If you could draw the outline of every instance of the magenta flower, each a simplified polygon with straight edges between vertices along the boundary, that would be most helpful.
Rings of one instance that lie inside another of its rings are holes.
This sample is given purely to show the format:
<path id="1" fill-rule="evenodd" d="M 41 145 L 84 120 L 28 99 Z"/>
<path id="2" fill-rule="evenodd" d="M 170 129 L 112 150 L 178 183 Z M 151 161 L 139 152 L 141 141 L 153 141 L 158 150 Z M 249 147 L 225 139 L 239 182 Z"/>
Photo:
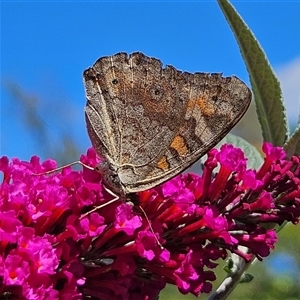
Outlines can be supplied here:
<path id="1" fill-rule="evenodd" d="M 219 258 L 225 259 L 229 252 L 239 255 L 248 262 L 255 256 L 260 260 L 268 255 L 277 240 L 276 232 L 261 224 L 282 224 L 285 220 L 297 224 L 300 213 L 300 190 L 299 185 L 300 167 L 299 156 L 286 159 L 283 149 L 264 143 L 263 150 L 266 156 L 263 164 L 259 170 L 247 170 L 243 152 L 230 145 L 224 145 L 220 151 L 214 149 L 210 151 L 201 176 L 193 174 L 182 174 L 156 188 L 138 193 L 139 204 L 133 206 L 122 198 L 104 206 L 112 197 L 101 184 L 101 174 L 84 168 L 81 172 L 66 168 L 61 172 L 48 175 L 36 175 L 56 168 L 55 162 L 51 160 L 40 163 L 38 157 L 33 157 L 29 163 L 14 159 L 10 162 L 5 156 L 0 159 L 0 166 L 3 176 L 0 192 L 0 281 L 0 297 L 16 297 L 20 299 L 81 299 L 87 297 L 98 299 L 155 299 L 166 283 L 176 285 L 183 294 L 190 293 L 197 295 L 210 292 L 215 276 L 213 271 Z M 99 161 L 94 150 L 90 149 L 81 159 L 83 163 L 93 166 Z M 238 246 L 246 246 L 250 251 L 244 254 Z"/>

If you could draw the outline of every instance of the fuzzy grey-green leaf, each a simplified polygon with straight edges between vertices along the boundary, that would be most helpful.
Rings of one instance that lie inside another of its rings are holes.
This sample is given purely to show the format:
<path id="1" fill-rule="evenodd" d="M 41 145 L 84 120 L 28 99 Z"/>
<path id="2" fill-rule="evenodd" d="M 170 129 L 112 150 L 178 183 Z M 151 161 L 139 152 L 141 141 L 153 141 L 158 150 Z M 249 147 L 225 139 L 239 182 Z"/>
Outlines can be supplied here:
<path id="1" fill-rule="evenodd" d="M 257 113 L 261 128 L 264 141 L 270 142 L 274 145 L 281 146 L 285 143 L 289 135 L 286 114 L 281 92 L 280 84 L 269 63 L 264 52 L 253 34 L 233 7 L 227 0 L 217 0 L 237 40 L 242 55 L 247 67 L 249 74 L 257 109 Z"/>
<path id="2" fill-rule="evenodd" d="M 290 138 L 284 145 L 284 147 L 283 147 L 286 152 L 288 157 L 292 156 L 293 155 L 300 155 L 300 124 L 299 122 L 295 130 Z"/>

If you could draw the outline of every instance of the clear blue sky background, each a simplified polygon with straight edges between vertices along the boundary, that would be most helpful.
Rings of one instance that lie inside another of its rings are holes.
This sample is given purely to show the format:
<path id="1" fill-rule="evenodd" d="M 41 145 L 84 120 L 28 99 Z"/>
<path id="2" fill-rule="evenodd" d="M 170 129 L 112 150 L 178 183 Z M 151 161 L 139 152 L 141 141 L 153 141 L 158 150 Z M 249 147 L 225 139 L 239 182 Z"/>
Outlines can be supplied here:
<path id="1" fill-rule="evenodd" d="M 141 51 L 148 55 L 161 59 L 164 64 L 170 64 L 185 71 L 222 72 L 226 75 L 235 74 L 249 84 L 248 76 L 233 35 L 216 1 L 128 2 L 9 2 L 1 1 L 1 143 L 0 154 L 27 160 L 34 154 L 42 155 L 38 145 L 32 138 L 27 127 L 23 126 L 22 107 L 12 96 L 6 86 L 7 81 L 17 83 L 26 95 L 33 95 L 43 103 L 40 114 L 53 138 L 52 148 L 60 147 L 56 134 L 63 132 L 72 135 L 83 151 L 91 145 L 86 133 L 83 110 L 85 99 L 82 81 L 82 72 L 100 57 L 122 51 Z M 267 54 L 272 66 L 276 69 L 300 57 L 300 1 L 279 1 L 231 1 L 254 33 Z M 298 109 L 295 104 L 294 110 Z"/>

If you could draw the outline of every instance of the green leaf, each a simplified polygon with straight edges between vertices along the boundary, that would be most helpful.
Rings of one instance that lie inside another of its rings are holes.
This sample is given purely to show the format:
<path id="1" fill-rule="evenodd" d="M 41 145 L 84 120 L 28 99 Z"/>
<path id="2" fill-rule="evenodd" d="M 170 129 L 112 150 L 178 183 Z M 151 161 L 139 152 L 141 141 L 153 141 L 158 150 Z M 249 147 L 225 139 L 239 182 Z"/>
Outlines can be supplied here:
<path id="1" fill-rule="evenodd" d="M 234 146 L 242 149 L 245 155 L 248 159 L 247 166 L 248 168 L 255 169 L 257 170 L 261 165 L 263 161 L 262 155 L 260 153 L 253 145 L 249 143 L 245 140 L 238 136 L 232 134 L 228 134 L 225 138 L 224 137 L 216 147 L 218 148 L 222 145 L 226 143 L 226 144 L 230 144 L 234 145 Z"/>
<path id="2" fill-rule="evenodd" d="M 292 156 L 293 155 L 300 155 L 300 121 L 297 126 L 290 139 L 285 143 L 283 147 L 286 152 L 288 157 Z"/>
<path id="3" fill-rule="evenodd" d="M 232 259 L 230 258 L 229 258 L 226 265 L 222 267 L 224 268 L 223 269 L 226 273 L 231 274 L 232 272 L 233 266 L 234 268 L 234 263 Z"/>
<path id="4" fill-rule="evenodd" d="M 233 7 L 227 0 L 217 0 L 237 40 L 241 53 L 246 64 L 249 75 L 256 104 L 257 113 L 261 128 L 264 141 L 268 141 L 277 146 L 283 146 L 287 139 L 289 134 L 285 109 L 282 97 L 282 93 L 279 82 L 272 69 L 268 61 L 264 52 L 253 34 Z"/>
<path id="5" fill-rule="evenodd" d="M 251 282 L 254 278 L 254 275 L 253 275 L 249 273 L 244 273 L 240 281 L 240 283 L 247 283 Z"/>

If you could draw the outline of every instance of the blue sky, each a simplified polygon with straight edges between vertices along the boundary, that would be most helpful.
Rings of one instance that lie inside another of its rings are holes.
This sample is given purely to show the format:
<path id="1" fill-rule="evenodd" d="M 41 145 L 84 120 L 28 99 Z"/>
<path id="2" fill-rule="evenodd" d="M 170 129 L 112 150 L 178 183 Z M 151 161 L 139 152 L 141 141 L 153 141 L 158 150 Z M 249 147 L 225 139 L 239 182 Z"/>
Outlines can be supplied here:
<path id="1" fill-rule="evenodd" d="M 191 72 L 222 72 L 226 75 L 234 74 L 249 84 L 248 76 L 233 35 L 216 1 L 152 2 L 29 2 L 9 2 L 1 1 L 1 137 L 0 154 L 27 160 L 34 154 L 43 156 L 41 146 L 24 125 L 24 107 L 16 101 L 7 87 L 7 83 L 17 84 L 22 92 L 39 100 L 40 104 L 32 103 L 44 121 L 46 129 L 49 133 L 51 146 L 54 150 L 60 147 L 58 135 L 62 133 L 70 135 L 76 141 L 83 152 L 91 145 L 86 132 L 83 109 L 85 102 L 84 90 L 82 82 L 82 72 L 100 57 L 123 51 L 128 52 L 139 51 L 162 60 L 164 64 L 170 64 L 177 68 Z M 267 54 L 271 64 L 282 81 L 289 102 L 291 116 L 295 118 L 298 113 L 300 94 L 300 32 L 299 28 L 300 2 L 246 1 L 231 1 L 254 33 Z"/>

